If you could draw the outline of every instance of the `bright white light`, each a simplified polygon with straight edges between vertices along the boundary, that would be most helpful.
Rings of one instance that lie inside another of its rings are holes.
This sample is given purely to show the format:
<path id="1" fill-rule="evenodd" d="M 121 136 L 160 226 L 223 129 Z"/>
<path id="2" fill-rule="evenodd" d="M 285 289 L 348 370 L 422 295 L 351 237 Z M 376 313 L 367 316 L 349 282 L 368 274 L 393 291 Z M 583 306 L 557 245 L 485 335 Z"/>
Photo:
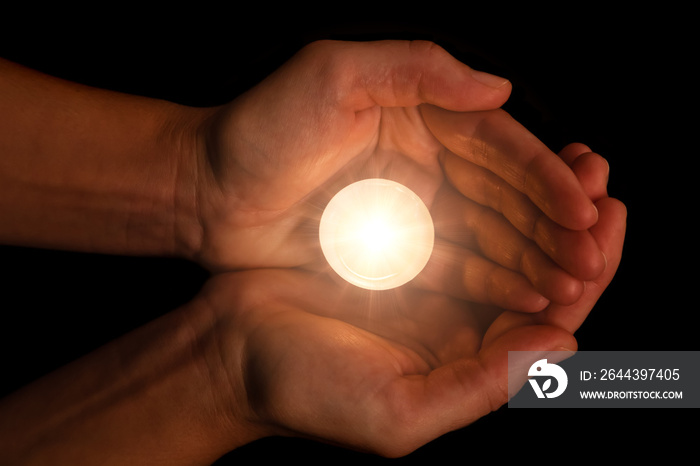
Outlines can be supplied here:
<path id="1" fill-rule="evenodd" d="M 380 290 L 398 287 L 413 279 L 426 265 L 432 252 L 434 241 L 434 229 L 430 213 L 419 197 L 405 186 L 387 179 L 367 179 L 349 185 L 336 194 L 330 201 L 321 218 L 319 235 L 322 250 L 331 267 L 343 278 L 354 285 L 367 289 Z"/>

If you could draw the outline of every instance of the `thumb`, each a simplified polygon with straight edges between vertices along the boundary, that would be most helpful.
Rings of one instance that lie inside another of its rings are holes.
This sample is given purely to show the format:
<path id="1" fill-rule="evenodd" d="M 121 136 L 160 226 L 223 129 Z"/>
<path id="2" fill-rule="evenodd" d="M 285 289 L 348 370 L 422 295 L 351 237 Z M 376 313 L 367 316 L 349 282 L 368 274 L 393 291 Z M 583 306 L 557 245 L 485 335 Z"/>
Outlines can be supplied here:
<path id="1" fill-rule="evenodd" d="M 508 351 L 533 352 L 533 355 L 555 352 L 561 355 L 559 360 L 571 356 L 577 347 L 576 341 L 572 334 L 554 326 L 540 325 L 531 325 L 510 330 L 482 349 L 476 358 L 462 359 L 434 370 L 424 379 L 413 379 L 405 382 L 414 384 L 415 404 L 419 413 L 414 413 L 416 421 L 424 430 L 425 439 L 435 437 L 470 424 L 486 414 L 499 408 L 507 402 L 510 395 L 514 394 L 526 381 L 522 377 L 512 381 L 509 388 L 509 370 Z"/>
<path id="2" fill-rule="evenodd" d="M 397 41 L 351 42 L 320 41 L 306 47 L 303 54 L 316 60 L 324 76 L 346 88 L 345 102 L 357 110 L 377 105 L 388 107 L 407 107 L 427 103 L 455 111 L 472 111 L 499 108 L 508 98 L 512 88 L 510 82 L 506 79 L 473 69 L 457 60 L 441 47 L 429 41 Z"/>

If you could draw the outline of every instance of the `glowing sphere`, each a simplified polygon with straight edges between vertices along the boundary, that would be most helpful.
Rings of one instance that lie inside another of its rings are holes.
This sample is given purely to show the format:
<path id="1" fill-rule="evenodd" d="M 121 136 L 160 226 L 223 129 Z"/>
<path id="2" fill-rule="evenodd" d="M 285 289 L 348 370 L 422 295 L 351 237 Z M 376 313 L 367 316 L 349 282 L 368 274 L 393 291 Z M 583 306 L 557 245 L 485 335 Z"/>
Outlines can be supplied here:
<path id="1" fill-rule="evenodd" d="M 373 290 L 385 290 L 403 285 L 419 274 L 430 258 L 434 243 L 434 228 L 430 213 L 420 198 L 406 187 L 396 182 L 384 179 L 366 179 L 347 186 L 335 195 L 328 204 L 321 218 L 319 234 L 322 251 L 331 267 L 343 278 L 356 286 Z"/>

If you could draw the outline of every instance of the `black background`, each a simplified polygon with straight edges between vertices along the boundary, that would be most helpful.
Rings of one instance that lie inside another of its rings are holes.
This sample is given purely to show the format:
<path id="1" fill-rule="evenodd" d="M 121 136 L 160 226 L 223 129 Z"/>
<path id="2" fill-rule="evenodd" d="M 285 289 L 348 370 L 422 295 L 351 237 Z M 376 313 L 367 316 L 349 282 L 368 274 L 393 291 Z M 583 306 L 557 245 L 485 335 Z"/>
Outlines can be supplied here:
<path id="1" fill-rule="evenodd" d="M 201 106 L 224 104 L 264 77 L 305 44 L 319 38 L 358 40 L 398 38 L 434 40 L 470 66 L 510 78 L 515 87 L 506 109 L 555 151 L 572 141 L 584 142 L 607 158 L 611 167 L 610 193 L 628 205 L 628 230 L 622 264 L 614 281 L 577 334 L 580 350 L 697 350 L 695 293 L 697 288 L 696 241 L 697 75 L 692 69 L 695 49 L 688 11 L 622 10 L 588 7 L 548 10 L 497 8 L 478 10 L 465 3 L 459 9 L 433 2 L 408 15 L 395 13 L 377 16 L 376 6 L 268 7 L 250 10 L 189 6 L 181 11 L 159 11 L 155 16 L 137 8 L 65 9 L 0 13 L 0 56 L 65 78 L 101 87 Z M 5 394 L 191 299 L 208 275 L 193 263 L 175 259 L 118 257 L 2 246 L 0 250 L 0 395 Z M 692 420 L 693 410 L 518 410 L 503 408 L 471 425 L 440 438 L 402 459 L 387 460 L 298 439 L 265 439 L 240 448 L 220 460 L 220 464 L 249 464 L 278 456 L 323 463 L 347 458 L 366 463 L 432 464 L 469 463 L 477 455 L 483 458 L 548 460 L 549 445 L 565 446 L 575 458 L 599 459 L 606 446 L 614 446 L 613 455 L 661 452 L 672 456 L 689 446 L 681 435 L 681 422 Z"/>

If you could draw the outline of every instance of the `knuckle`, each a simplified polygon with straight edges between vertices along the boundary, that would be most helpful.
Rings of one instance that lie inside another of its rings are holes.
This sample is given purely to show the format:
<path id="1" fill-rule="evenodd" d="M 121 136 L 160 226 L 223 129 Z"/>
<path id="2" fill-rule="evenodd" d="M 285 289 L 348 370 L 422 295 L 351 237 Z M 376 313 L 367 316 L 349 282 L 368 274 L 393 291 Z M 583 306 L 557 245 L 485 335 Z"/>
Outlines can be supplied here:
<path id="1" fill-rule="evenodd" d="M 429 58 L 439 57 L 443 57 L 447 54 L 446 50 L 439 45 L 434 42 L 425 40 L 413 40 L 408 42 L 409 48 L 412 53 Z"/>

